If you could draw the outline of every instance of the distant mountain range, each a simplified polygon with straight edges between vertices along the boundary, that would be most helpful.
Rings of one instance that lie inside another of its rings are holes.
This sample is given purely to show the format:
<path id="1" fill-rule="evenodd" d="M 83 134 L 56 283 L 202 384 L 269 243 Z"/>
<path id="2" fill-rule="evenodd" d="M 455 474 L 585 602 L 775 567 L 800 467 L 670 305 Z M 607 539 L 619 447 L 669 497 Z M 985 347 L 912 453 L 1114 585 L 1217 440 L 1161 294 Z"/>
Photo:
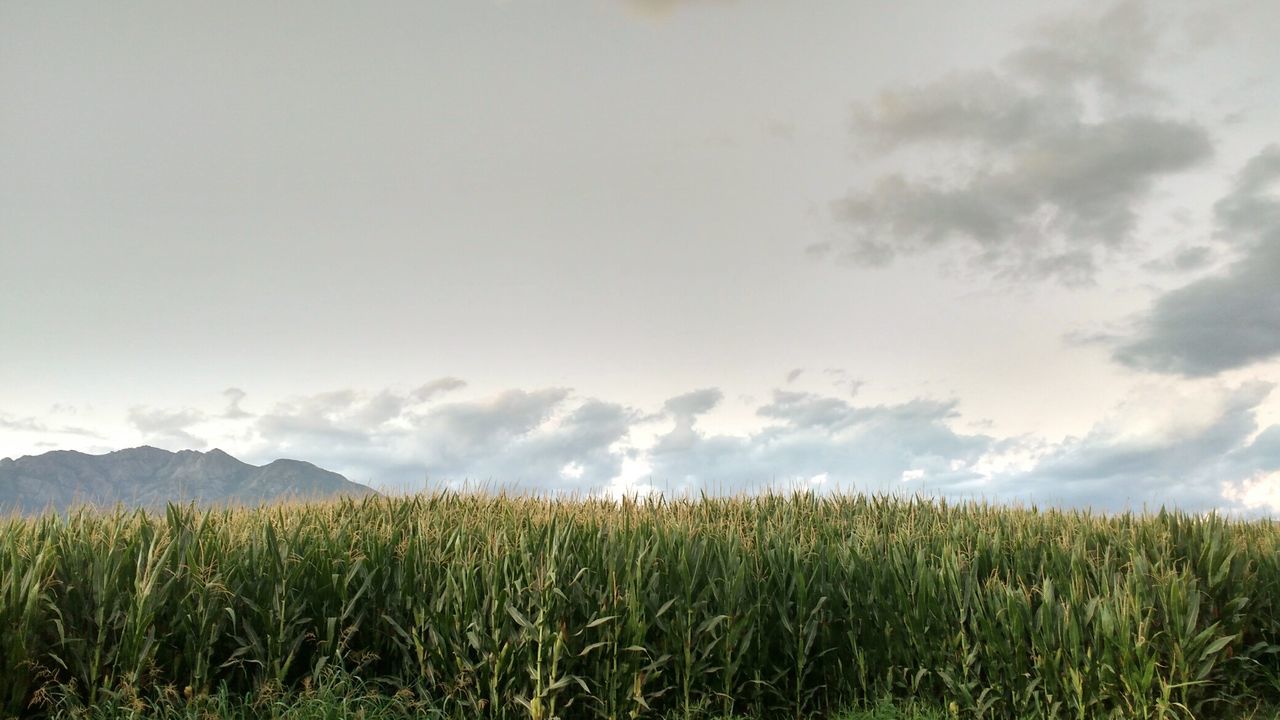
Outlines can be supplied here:
<path id="1" fill-rule="evenodd" d="M 285 499 L 314 499 L 338 496 L 361 496 L 375 491 L 304 461 L 281 459 L 260 467 L 247 464 L 220 450 L 173 452 L 146 446 L 96 456 L 73 451 L 57 451 L 14 459 L 0 458 L 0 515 L 7 512 L 32 513 L 48 509 L 63 510 L 80 505 L 160 507 L 169 502 L 195 502 L 205 504 L 253 504 Z"/>

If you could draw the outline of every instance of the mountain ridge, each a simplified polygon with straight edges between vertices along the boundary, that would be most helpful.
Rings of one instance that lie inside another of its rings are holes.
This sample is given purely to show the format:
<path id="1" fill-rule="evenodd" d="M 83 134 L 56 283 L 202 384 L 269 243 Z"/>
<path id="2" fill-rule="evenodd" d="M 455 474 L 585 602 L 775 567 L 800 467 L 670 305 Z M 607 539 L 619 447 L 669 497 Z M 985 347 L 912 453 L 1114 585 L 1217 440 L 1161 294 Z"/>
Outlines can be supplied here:
<path id="1" fill-rule="evenodd" d="M 145 445 L 96 455 L 70 450 L 59 450 L 16 458 L 0 458 L 0 512 L 34 513 L 48 510 L 63 511 L 80 505 L 158 507 L 170 502 L 194 502 L 198 504 L 257 504 L 287 499 L 309 499 L 376 494 L 372 489 L 305 461 L 282 458 L 260 466 L 251 465 L 217 448 L 208 451 L 182 450 L 175 452 Z"/>

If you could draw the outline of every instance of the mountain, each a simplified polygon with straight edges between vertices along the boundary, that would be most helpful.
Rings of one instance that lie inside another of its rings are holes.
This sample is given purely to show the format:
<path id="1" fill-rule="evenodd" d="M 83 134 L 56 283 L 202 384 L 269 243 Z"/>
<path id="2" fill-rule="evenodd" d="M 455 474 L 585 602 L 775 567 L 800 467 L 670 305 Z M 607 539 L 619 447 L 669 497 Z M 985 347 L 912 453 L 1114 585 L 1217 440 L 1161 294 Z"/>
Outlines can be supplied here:
<path id="1" fill-rule="evenodd" d="M 173 452 L 146 446 L 96 456 L 73 451 L 57 451 L 15 459 L 0 458 L 0 512 L 37 512 L 47 509 L 64 510 L 81 504 L 157 507 L 171 501 L 219 504 L 253 504 L 284 499 L 313 499 L 340 496 L 361 496 L 375 491 L 304 461 L 281 459 L 260 467 L 247 464 L 220 450 Z"/>

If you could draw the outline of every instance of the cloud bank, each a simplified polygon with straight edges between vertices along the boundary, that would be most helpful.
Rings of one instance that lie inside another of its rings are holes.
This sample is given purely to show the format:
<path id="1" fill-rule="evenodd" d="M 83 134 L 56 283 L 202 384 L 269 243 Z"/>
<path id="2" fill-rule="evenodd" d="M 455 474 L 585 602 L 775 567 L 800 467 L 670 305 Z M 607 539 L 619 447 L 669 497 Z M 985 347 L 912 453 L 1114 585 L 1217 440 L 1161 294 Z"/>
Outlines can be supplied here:
<path id="1" fill-rule="evenodd" d="M 729 494 L 800 489 L 822 492 L 894 493 L 1117 510 L 1171 505 L 1193 510 L 1221 509 L 1236 513 L 1280 515 L 1280 426 L 1261 427 L 1257 412 L 1275 386 L 1264 382 L 1186 387 L 1155 381 L 1141 387 L 1083 436 L 1052 440 L 1032 436 L 1002 437 L 957 431 L 962 418 L 958 402 L 921 398 L 895 404 L 858 404 L 836 385 L 831 393 L 775 389 L 771 397 L 750 407 L 760 426 L 751 432 L 728 434 L 705 429 L 702 420 L 725 404 L 725 392 L 711 386 L 672 397 L 652 411 L 576 394 L 567 388 L 511 389 L 488 396 L 445 401 L 430 392 L 341 390 L 281 400 L 264 413 L 235 420 L 238 430 L 215 441 L 262 463 L 283 455 L 309 460 L 385 490 L 480 489 L 559 494 Z M 207 447 L 215 437 L 194 435 L 210 417 L 198 411 L 133 409 L 129 418 L 141 433 L 191 447 Z"/>

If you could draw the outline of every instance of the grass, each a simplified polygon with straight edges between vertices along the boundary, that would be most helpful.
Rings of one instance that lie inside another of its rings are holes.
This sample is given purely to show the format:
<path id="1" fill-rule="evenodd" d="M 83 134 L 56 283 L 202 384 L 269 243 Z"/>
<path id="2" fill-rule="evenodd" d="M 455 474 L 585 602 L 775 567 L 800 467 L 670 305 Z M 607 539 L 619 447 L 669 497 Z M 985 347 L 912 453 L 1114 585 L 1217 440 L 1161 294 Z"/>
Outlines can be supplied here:
<path id="1" fill-rule="evenodd" d="M 1262 717 L 1255 708 L 1280 701 L 1280 527 L 1176 512 L 1113 516 L 868 497 L 773 496 L 623 503 L 446 494 L 240 509 L 97 513 L 0 520 L 0 716 L 171 717 L 401 717 L 407 711 L 447 718 L 605 719 L 842 718 L 1177 718 Z"/>

